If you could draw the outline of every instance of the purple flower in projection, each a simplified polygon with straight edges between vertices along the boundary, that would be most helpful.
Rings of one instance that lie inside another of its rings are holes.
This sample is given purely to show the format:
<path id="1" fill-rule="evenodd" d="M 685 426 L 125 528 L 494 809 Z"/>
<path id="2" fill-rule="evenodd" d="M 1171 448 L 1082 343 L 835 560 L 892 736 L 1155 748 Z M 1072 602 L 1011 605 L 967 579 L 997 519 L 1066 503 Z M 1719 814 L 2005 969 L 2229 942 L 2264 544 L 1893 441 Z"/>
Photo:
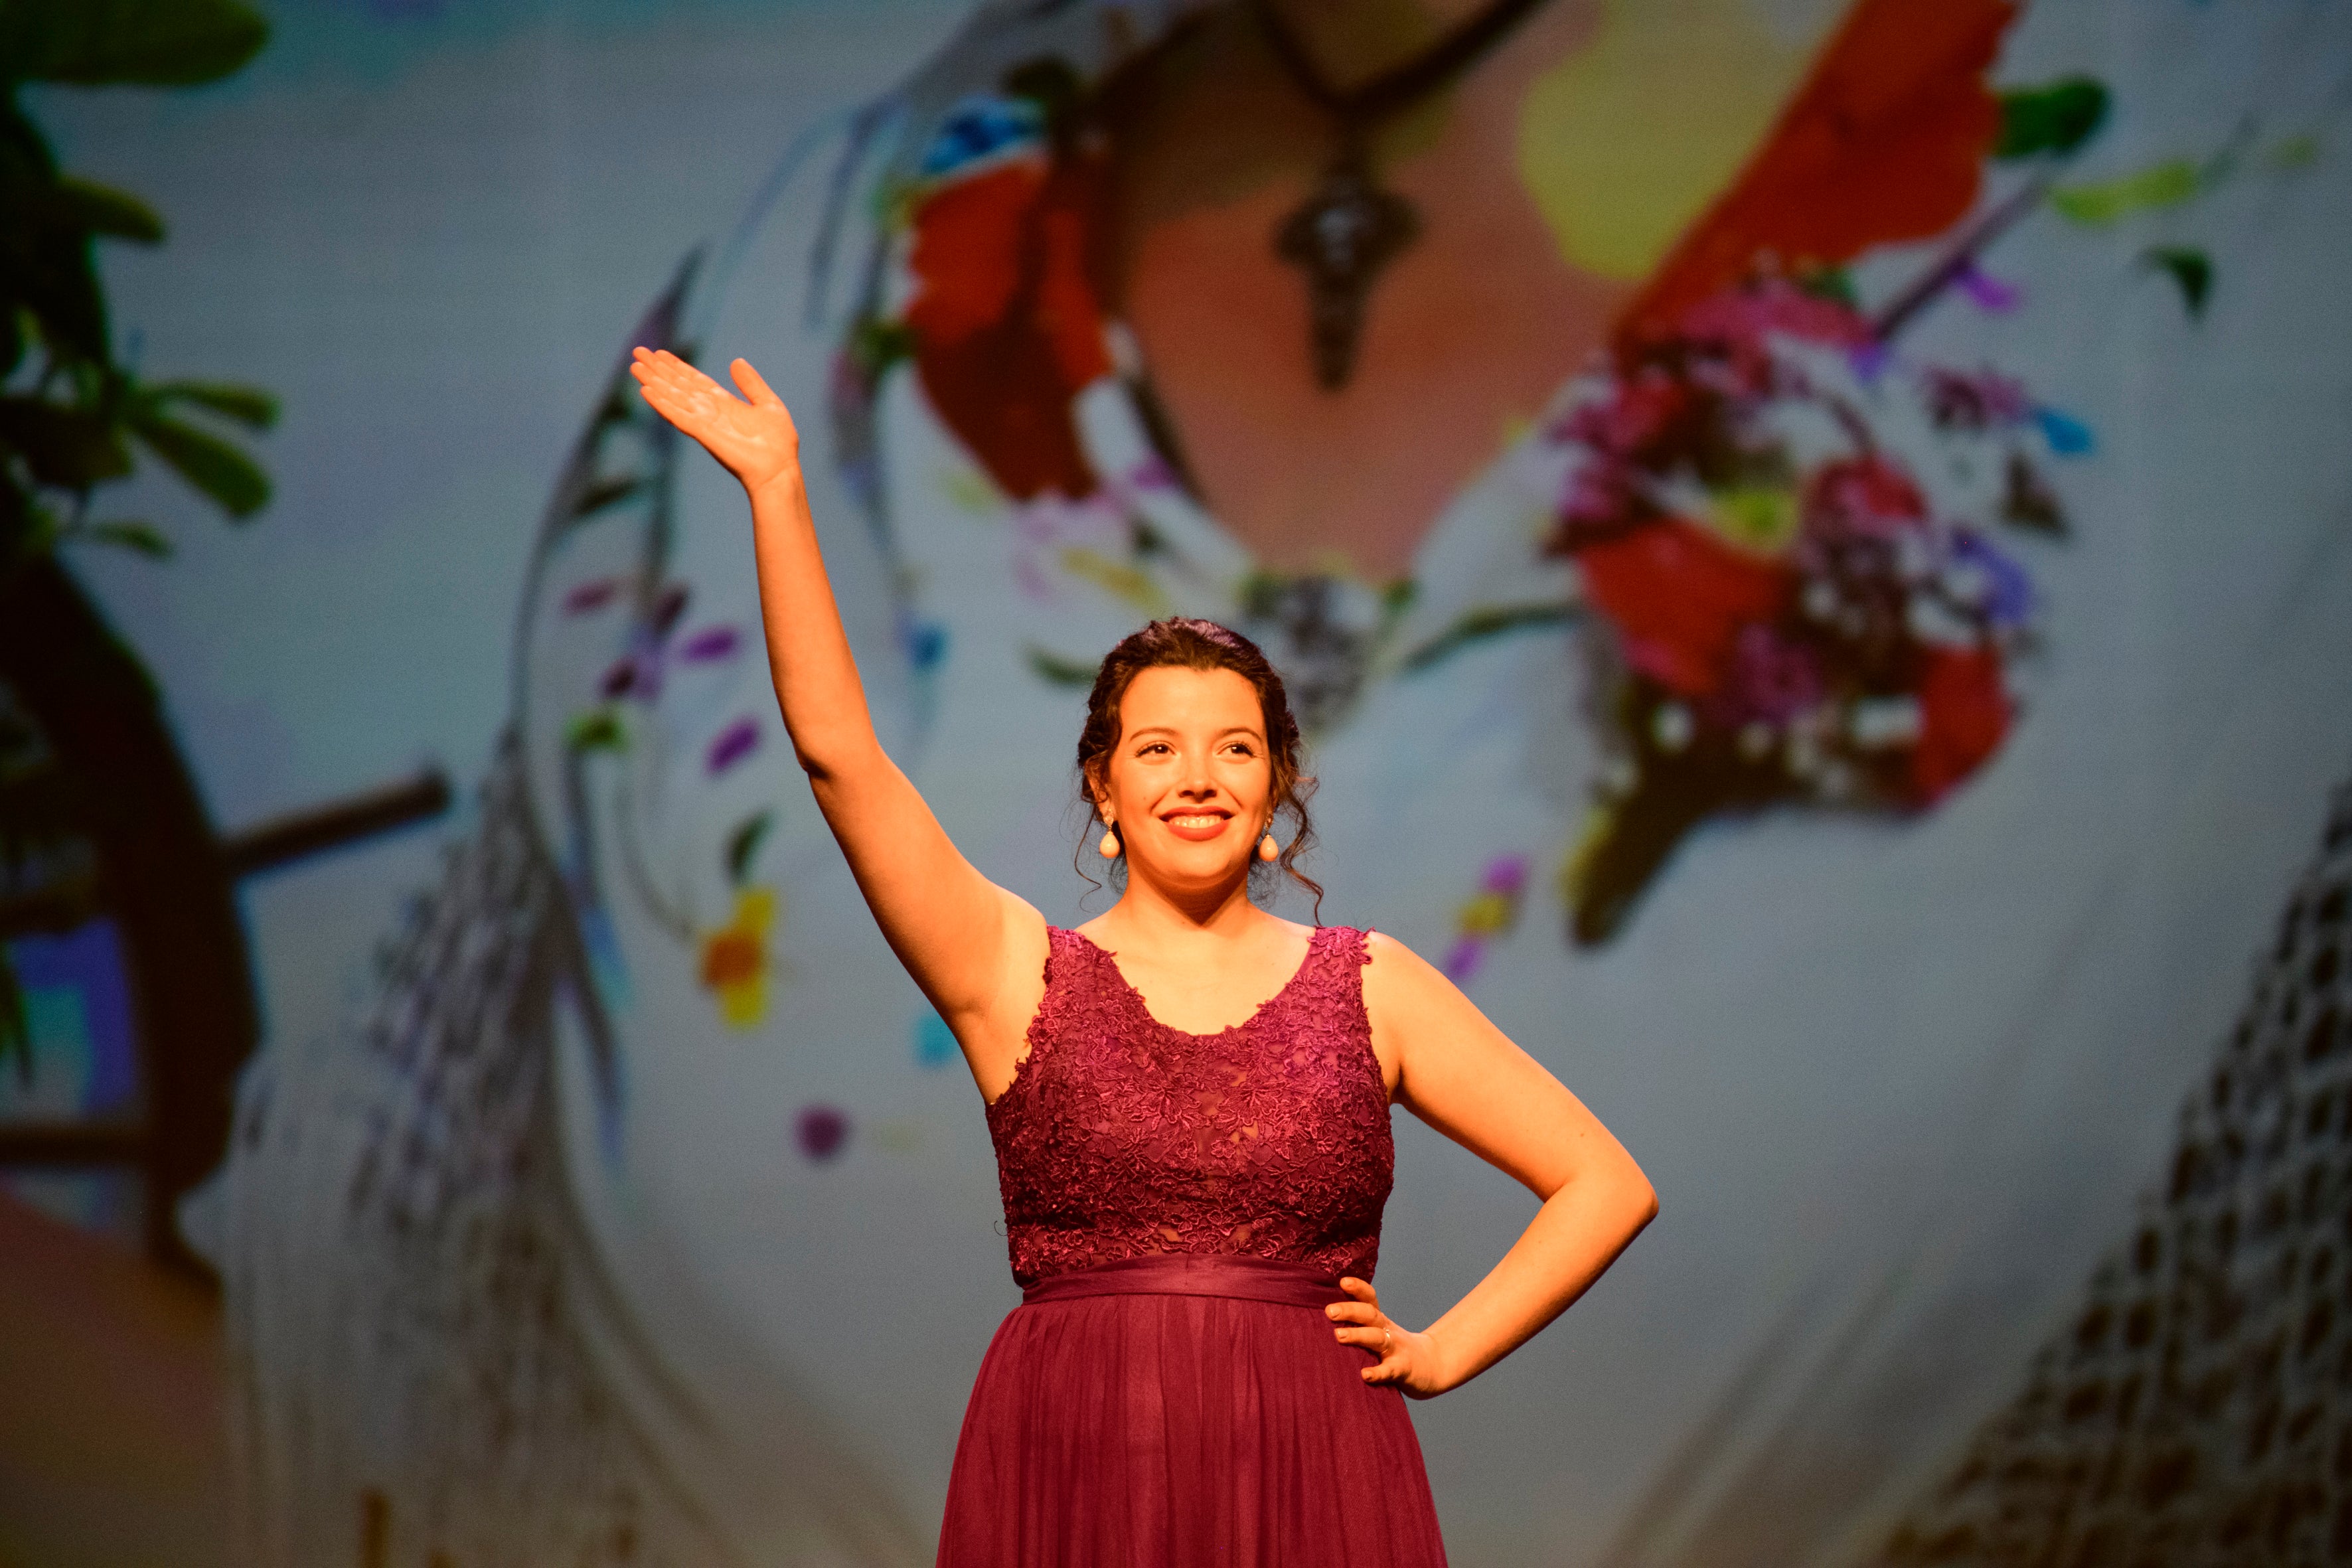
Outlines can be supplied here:
<path id="1" fill-rule="evenodd" d="M 731 658 L 739 647 L 740 635 L 732 626 L 719 625 L 704 629 L 685 639 L 677 650 L 678 658 L 685 662 L 713 662 Z"/>
<path id="2" fill-rule="evenodd" d="M 804 1107 L 798 1115 L 795 1126 L 796 1141 L 803 1153 L 812 1161 L 822 1163 L 835 1157 L 845 1145 L 850 1131 L 849 1120 L 845 1112 L 832 1106 L 818 1104 Z"/>
<path id="3" fill-rule="evenodd" d="M 1845 357 L 1856 378 L 1866 385 L 1874 385 L 1895 363 L 1893 352 L 1884 342 L 1873 340 L 1849 349 Z"/>
<path id="4" fill-rule="evenodd" d="M 667 640 L 685 611 L 689 599 L 689 589 L 683 583 L 673 583 L 665 586 L 656 595 L 647 616 L 650 630 L 656 639 Z"/>
<path id="5" fill-rule="evenodd" d="M 2000 630 L 2025 626 L 2035 609 L 2036 598 L 2032 581 L 2024 567 L 1974 529 L 1962 528 L 1954 530 L 1946 575 L 1948 586 L 1960 602 L 1981 615 L 1989 625 Z"/>
<path id="6" fill-rule="evenodd" d="M 598 688 L 600 696 L 608 701 L 636 692 L 646 684 L 644 662 L 639 657 L 633 655 L 622 658 L 607 668 L 600 679 Z M 649 698 L 653 693 L 649 690 L 643 693 Z"/>
<path id="7" fill-rule="evenodd" d="M 1973 261 L 1965 264 L 1952 279 L 1973 305 L 1988 313 L 2003 314 L 2015 310 L 2021 301 L 2021 291 L 2015 286 L 1983 272 Z"/>
<path id="8" fill-rule="evenodd" d="M 1480 969 L 1487 943 L 1509 931 L 1517 923 L 1527 883 L 1528 862 L 1524 855 L 1496 857 L 1486 868 L 1479 891 L 1457 910 L 1457 937 L 1447 952 L 1443 970 L 1458 984 L 1468 982 Z"/>
<path id="9" fill-rule="evenodd" d="M 1148 454 L 1130 467 L 1126 476 L 1126 484 L 1140 494 L 1181 491 L 1181 481 L 1171 468 L 1156 454 Z"/>
<path id="10" fill-rule="evenodd" d="M 712 741 L 706 754 L 706 771 L 714 776 L 727 770 L 751 753 L 759 744 L 760 731 L 755 721 L 745 717 L 731 723 Z"/>
<path id="11" fill-rule="evenodd" d="M 686 584 L 673 584 L 662 588 L 633 632 L 629 650 L 605 670 L 599 682 L 600 696 L 608 701 L 628 697 L 649 702 L 657 699 L 673 663 L 719 663 L 734 656 L 741 644 L 740 633 L 731 625 L 715 624 L 677 641 L 674 637 L 690 599 Z M 608 600 L 618 584 L 608 581 L 578 588 L 565 605 L 568 610 L 593 607 Z M 583 599 L 591 588 L 599 590 L 599 595 Z"/>

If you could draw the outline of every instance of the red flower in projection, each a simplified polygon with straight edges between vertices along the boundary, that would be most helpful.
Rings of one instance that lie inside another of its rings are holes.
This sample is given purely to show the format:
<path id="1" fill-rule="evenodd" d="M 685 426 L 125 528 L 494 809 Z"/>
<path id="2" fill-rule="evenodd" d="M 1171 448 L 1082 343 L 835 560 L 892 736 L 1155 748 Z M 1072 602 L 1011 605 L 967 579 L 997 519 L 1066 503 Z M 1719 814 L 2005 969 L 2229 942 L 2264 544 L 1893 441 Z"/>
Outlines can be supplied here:
<path id="1" fill-rule="evenodd" d="M 1927 518 L 1927 502 L 1911 476 L 1875 453 L 1824 464 L 1811 478 L 1806 489 L 1802 510 L 1809 527 L 1828 537 L 1883 537 Z"/>
<path id="2" fill-rule="evenodd" d="M 1968 214 L 1979 193 L 1983 158 L 2000 125 L 2000 107 L 1984 78 L 2017 11 L 2014 0 L 1865 0 L 1853 7 L 1742 175 L 1682 238 L 1620 321 L 1621 348 L 1675 323 L 1691 305 L 1753 275 L 1765 257 L 1790 273 L 1847 262 L 1872 246 L 1938 235 Z"/>
<path id="3" fill-rule="evenodd" d="M 2003 680 L 2001 658 L 1992 647 L 1934 647 L 1926 650 L 1916 690 L 1922 730 L 1910 759 L 1910 782 L 1915 804 L 1930 805 L 1969 775 L 2000 747 L 2012 719 L 2012 705 Z"/>
<path id="4" fill-rule="evenodd" d="M 1711 695 L 1722 685 L 1742 626 L 1776 617 L 1789 596 L 1792 577 L 1783 566 L 1726 544 L 1703 528 L 1678 518 L 1669 518 L 1577 547 L 1574 552 L 1588 595 L 1612 624 L 1632 668 L 1670 689 L 1692 698 Z"/>
<path id="5" fill-rule="evenodd" d="M 931 405 L 1005 493 L 1024 501 L 1051 489 L 1076 500 L 1092 492 L 1097 482 L 1079 441 L 1071 404 L 1078 391 L 1110 370 L 1089 254 L 1102 181 L 1100 157 L 1080 151 L 1052 154 L 1042 149 L 941 185 L 920 199 L 915 209 L 909 266 L 918 288 L 905 313 L 919 379 Z"/>

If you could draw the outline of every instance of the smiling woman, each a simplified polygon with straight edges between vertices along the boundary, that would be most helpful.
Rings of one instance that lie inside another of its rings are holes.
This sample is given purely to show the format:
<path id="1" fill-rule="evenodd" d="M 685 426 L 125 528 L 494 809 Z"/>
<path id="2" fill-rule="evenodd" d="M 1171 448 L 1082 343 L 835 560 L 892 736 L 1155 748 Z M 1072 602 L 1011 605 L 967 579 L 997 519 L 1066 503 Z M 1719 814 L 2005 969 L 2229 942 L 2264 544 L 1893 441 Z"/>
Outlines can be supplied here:
<path id="1" fill-rule="evenodd" d="M 1580 1102 L 1430 966 L 1386 937 L 1280 921 L 1250 899 L 1252 868 L 1295 858 L 1307 837 L 1297 731 L 1281 679 L 1249 640 L 1208 621 L 1159 621 L 1124 640 L 1099 669 L 1078 754 L 1081 781 L 1126 875 L 1118 904 L 1079 931 L 1062 931 L 971 866 L 878 741 L 816 543 L 792 415 L 748 362 L 732 363 L 740 399 L 671 353 L 637 349 L 633 368 L 649 403 L 739 479 L 751 501 L 761 610 L 780 710 L 818 803 L 887 940 L 955 1036 L 986 1104 L 1021 1306 L 1003 1321 L 979 1372 L 952 1466 L 939 1562 L 957 1565 L 1085 1563 L 1441 1564 L 1444 1548 L 1403 1394 L 1427 1398 L 1465 1383 L 1545 1326 L 1582 1293 L 1656 1212 L 1654 1193 L 1630 1156 Z M 1394 1160 L 1387 1108 L 1397 1102 L 1531 1188 L 1543 1206 L 1506 1258 L 1452 1310 L 1418 1332 L 1385 1316 L 1371 1281 Z M 1294 831 L 1286 848 L 1272 835 L 1286 811 Z"/>
<path id="2" fill-rule="evenodd" d="M 1208 738 L 1220 754 L 1246 772 L 1250 752 L 1265 760 L 1267 772 L 1265 825 L 1255 844 L 1258 858 L 1299 883 L 1320 904 L 1322 886 L 1296 867 L 1315 840 L 1307 804 L 1316 784 L 1301 764 L 1299 728 L 1279 676 L 1256 645 L 1214 622 L 1180 617 L 1151 624 L 1123 641 L 1105 658 L 1096 677 L 1078 747 L 1077 770 L 1085 800 L 1107 833 L 1098 848 L 1113 864 L 1114 879 L 1124 878 L 1120 837 L 1106 797 L 1113 756 L 1123 745 L 1140 753 L 1144 731 L 1121 731 L 1123 707 L 1132 686 L 1158 670 L 1223 673 L 1247 687 L 1245 694 L 1221 681 L 1228 700 L 1216 715 L 1232 722 Z M 1164 727 L 1154 727 L 1158 758 L 1171 762 L 1177 755 Z M 1287 815 L 1288 842 L 1275 837 L 1275 820 Z M 1230 706 L 1255 704 L 1255 722 Z M 1184 832 L 1204 831 L 1213 838 L 1222 829 L 1203 826 Z M 1234 814 L 1220 805 L 1212 814 L 1223 819 Z"/>

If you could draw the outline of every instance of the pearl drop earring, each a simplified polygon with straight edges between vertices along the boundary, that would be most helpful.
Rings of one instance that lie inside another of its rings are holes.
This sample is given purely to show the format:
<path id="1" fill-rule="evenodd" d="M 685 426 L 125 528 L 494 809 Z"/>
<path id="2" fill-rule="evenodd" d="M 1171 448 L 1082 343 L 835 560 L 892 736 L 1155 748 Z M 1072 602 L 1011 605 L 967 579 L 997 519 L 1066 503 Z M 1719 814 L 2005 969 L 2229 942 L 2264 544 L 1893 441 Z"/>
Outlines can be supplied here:
<path id="1" fill-rule="evenodd" d="M 1106 859 L 1118 858 L 1122 846 L 1114 829 L 1107 824 L 1106 832 L 1098 842 L 1097 847 L 1099 855 Z"/>
<path id="2" fill-rule="evenodd" d="M 1259 858 L 1266 862 L 1273 862 L 1278 858 L 1281 850 L 1271 832 L 1269 824 L 1268 831 L 1265 834 L 1257 847 L 1256 852 Z"/>

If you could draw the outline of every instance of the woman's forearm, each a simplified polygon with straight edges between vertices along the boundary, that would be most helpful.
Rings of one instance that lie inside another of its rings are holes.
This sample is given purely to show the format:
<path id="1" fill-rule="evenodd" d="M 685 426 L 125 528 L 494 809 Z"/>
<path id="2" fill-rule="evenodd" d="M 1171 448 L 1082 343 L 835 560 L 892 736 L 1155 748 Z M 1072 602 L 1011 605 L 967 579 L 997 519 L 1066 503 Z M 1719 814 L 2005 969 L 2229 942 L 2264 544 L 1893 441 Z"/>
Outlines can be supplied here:
<path id="1" fill-rule="evenodd" d="M 883 762 L 863 687 L 824 564 L 799 465 L 795 461 L 751 493 L 758 587 L 767 648 L 779 709 L 801 763 L 823 797 L 829 784 Z"/>
<path id="2" fill-rule="evenodd" d="M 1475 1377 L 1539 1331 L 1582 1295 L 1658 1212 L 1654 1194 L 1648 1183 L 1628 1161 L 1623 1171 L 1607 1168 L 1581 1174 L 1555 1192 L 1497 1265 L 1453 1308 L 1424 1331 L 1439 1346 L 1442 1389 L 1454 1388 Z"/>

